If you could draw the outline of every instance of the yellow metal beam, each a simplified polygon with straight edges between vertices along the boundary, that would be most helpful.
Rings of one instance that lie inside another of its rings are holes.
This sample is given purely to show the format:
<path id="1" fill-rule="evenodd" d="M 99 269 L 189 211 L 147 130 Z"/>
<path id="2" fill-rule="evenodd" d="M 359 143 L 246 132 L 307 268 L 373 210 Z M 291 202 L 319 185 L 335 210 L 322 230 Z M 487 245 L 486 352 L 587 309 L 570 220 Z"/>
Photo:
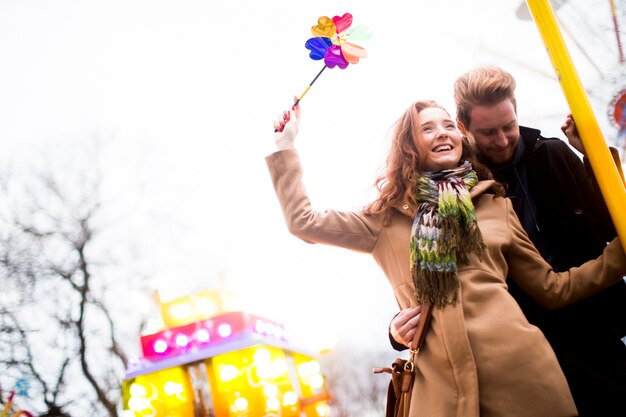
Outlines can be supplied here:
<path id="1" fill-rule="evenodd" d="M 529 9 L 540 33 L 575 122 L 585 149 L 586 154 L 595 174 L 601 191 L 615 226 L 623 248 L 626 252 L 626 190 L 592 110 L 557 24 L 554 14 L 548 0 L 526 0 Z"/>

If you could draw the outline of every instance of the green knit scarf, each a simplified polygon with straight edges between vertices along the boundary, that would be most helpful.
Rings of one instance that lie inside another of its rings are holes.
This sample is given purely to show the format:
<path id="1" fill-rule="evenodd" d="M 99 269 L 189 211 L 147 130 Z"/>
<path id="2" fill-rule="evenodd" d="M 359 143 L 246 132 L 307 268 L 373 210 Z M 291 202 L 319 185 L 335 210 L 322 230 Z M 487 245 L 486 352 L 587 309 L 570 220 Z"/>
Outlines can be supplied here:
<path id="1" fill-rule="evenodd" d="M 410 243 L 410 265 L 419 303 L 428 303 L 440 307 L 457 302 L 458 293 L 457 260 L 467 264 L 469 253 L 473 251 L 481 258 L 485 248 L 481 233 L 476 221 L 475 209 L 472 203 L 469 190 L 478 183 L 477 175 L 470 163 L 465 161 L 457 168 L 435 172 L 425 172 L 418 180 L 415 191 L 417 199 L 420 203 L 413 222 Z"/>

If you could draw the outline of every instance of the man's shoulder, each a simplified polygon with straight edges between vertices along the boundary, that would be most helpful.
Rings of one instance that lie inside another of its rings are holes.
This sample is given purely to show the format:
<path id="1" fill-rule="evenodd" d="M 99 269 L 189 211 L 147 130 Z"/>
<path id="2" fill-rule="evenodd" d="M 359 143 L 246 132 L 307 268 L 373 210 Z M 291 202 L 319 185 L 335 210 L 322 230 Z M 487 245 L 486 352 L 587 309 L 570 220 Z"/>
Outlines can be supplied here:
<path id="1" fill-rule="evenodd" d="M 540 130 L 533 128 L 522 126 L 520 126 L 520 134 L 528 148 L 533 151 L 542 150 L 550 152 L 550 151 L 569 152 L 573 153 L 566 142 L 558 138 L 552 137 L 546 137 L 542 136 Z"/>
<path id="2" fill-rule="evenodd" d="M 525 126 L 519 126 L 520 131 L 520 135 L 524 138 L 528 140 L 535 140 L 543 142 L 564 142 L 560 139 L 555 137 L 546 137 L 541 135 L 541 131 L 538 129 Z"/>

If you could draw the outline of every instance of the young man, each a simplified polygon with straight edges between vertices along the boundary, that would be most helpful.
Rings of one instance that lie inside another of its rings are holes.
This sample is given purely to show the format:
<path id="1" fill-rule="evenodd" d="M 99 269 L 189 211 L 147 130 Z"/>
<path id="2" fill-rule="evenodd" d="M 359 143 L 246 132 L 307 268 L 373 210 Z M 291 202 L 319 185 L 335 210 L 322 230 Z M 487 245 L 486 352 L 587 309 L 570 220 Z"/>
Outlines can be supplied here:
<path id="1" fill-rule="evenodd" d="M 562 140 L 542 137 L 539 130 L 519 126 L 516 113 L 515 80 L 508 72 L 492 67 L 481 67 L 458 77 L 454 88 L 458 126 L 477 153 L 479 160 L 492 170 L 495 179 L 507 185 L 507 194 L 526 232 L 545 260 L 557 271 L 563 271 L 600 256 L 606 243 L 616 235 L 613 225 L 590 168 Z M 626 416 L 626 346 L 620 339 L 626 335 L 626 283 L 622 282 L 602 292 L 562 309 L 549 311 L 541 307 L 522 291 L 512 280 L 508 280 L 509 289 L 530 322 L 542 330 L 553 348 L 566 377 L 581 417 L 610 416 Z M 411 333 L 407 331 L 418 319 L 419 307 L 401 313 L 391 322 L 391 335 L 400 341 L 410 339 Z M 569 116 L 562 128 L 574 148 L 585 154 L 572 120 Z"/>

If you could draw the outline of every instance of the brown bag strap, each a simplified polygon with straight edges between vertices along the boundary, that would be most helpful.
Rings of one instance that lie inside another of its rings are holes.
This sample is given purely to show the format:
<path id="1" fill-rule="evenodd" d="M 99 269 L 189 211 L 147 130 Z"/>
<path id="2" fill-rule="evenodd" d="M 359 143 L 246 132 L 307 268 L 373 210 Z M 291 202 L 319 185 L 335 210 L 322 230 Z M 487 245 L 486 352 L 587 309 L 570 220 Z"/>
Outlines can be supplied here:
<path id="1" fill-rule="evenodd" d="M 431 305 L 423 305 L 422 311 L 418 323 L 415 335 L 410 345 L 410 358 L 407 360 L 397 358 L 392 364 L 391 368 L 375 368 L 372 370 L 376 373 L 386 372 L 391 373 L 391 380 L 388 388 L 386 408 L 386 417 L 405 417 L 409 415 L 412 388 L 415 375 L 415 362 L 417 353 L 424 341 L 426 332 L 432 315 L 432 309 Z"/>
<path id="2" fill-rule="evenodd" d="M 417 352 L 421 347 L 425 339 L 426 332 L 429 325 L 432 314 L 432 306 L 428 304 L 424 304 L 421 311 L 420 318 L 418 322 L 415 336 L 413 338 L 409 347 L 410 351 L 410 356 L 409 360 L 396 359 L 391 368 L 386 367 L 384 368 L 380 367 L 372 368 L 373 373 L 389 373 L 393 375 L 399 373 L 403 370 L 411 372 L 413 371 L 414 362 Z"/>
<path id="3" fill-rule="evenodd" d="M 409 347 L 412 351 L 416 351 L 420 349 L 424 341 L 426 333 L 430 320 L 432 313 L 432 306 L 429 304 L 423 304 L 421 313 L 420 318 L 418 322 L 415 336 L 413 338 Z"/>

